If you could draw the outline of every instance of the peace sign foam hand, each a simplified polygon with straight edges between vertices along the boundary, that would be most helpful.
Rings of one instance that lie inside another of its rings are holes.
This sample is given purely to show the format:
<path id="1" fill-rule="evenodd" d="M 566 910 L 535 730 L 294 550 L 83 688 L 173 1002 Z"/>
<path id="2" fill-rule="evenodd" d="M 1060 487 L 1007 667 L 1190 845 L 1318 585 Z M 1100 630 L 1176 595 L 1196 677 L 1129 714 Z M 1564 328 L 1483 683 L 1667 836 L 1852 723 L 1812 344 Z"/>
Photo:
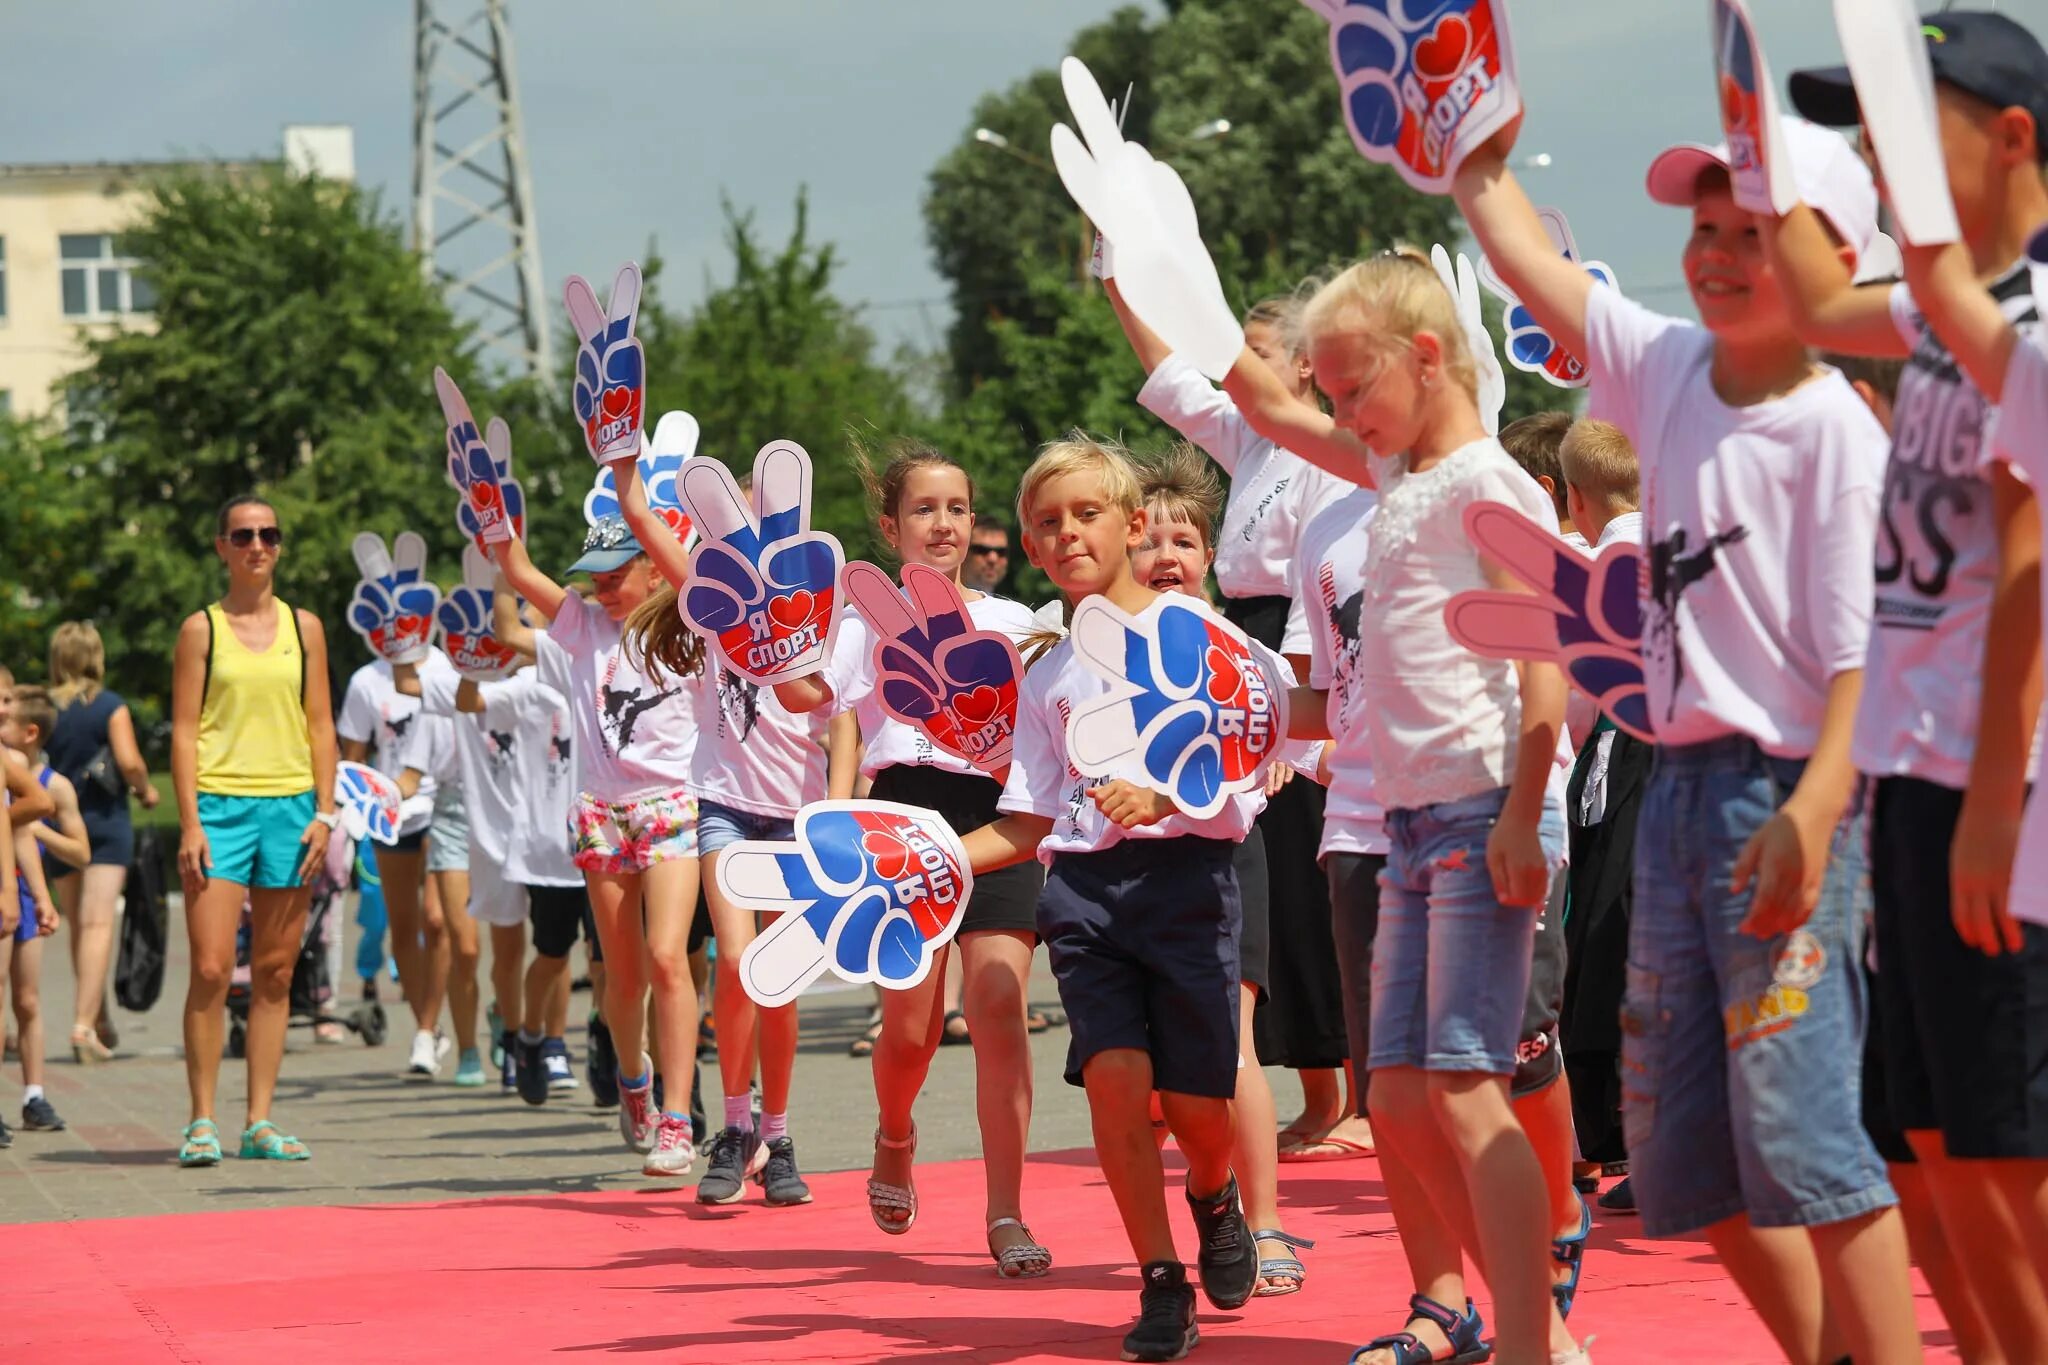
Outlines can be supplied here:
<path id="1" fill-rule="evenodd" d="M 1617 541 L 1590 557 L 1506 504 L 1481 501 L 1467 507 L 1463 521 L 1472 544 L 1532 591 L 1482 590 L 1457 593 L 1445 607 L 1445 623 L 1452 637 L 1468 649 L 1491 658 L 1559 663 L 1572 686 L 1593 699 L 1618 728 L 1647 742 L 1654 742 L 1646 696 L 1641 648 L 1643 617 L 1640 589 L 1643 559 L 1640 545 Z"/>
<path id="2" fill-rule="evenodd" d="M 388 552 L 382 537 L 365 531 L 353 541 L 353 556 L 362 575 L 347 610 L 348 621 L 379 657 L 390 663 L 417 663 L 427 656 L 441 590 L 423 578 L 427 547 L 417 532 L 400 532 Z"/>
<path id="3" fill-rule="evenodd" d="M 1591 379 L 1585 363 L 1565 349 L 1539 324 L 1486 258 L 1482 258 L 1477 272 L 1480 282 L 1507 306 L 1504 314 L 1505 346 L 1509 362 L 1520 371 L 1538 374 L 1555 386 L 1567 389 L 1585 388 Z M 1536 213 L 1554 247 L 1565 260 L 1579 265 L 1598 282 L 1618 289 L 1618 281 L 1611 267 L 1602 261 L 1583 262 L 1566 218 L 1559 209 L 1539 208 Z"/>
<path id="4" fill-rule="evenodd" d="M 1280 660 L 1205 606 L 1182 595 L 1162 596 L 1135 619 L 1101 597 L 1088 598 L 1074 613 L 1069 633 L 1077 656 L 1089 670 L 1111 685 L 1110 693 L 1075 709 L 1066 731 L 1069 756 L 1077 771 L 1121 778 L 1166 794 L 1183 812 L 1201 819 L 1216 815 L 1231 796 L 1260 787 L 1286 736 L 1288 691 Z"/>
<path id="5" fill-rule="evenodd" d="M 334 798 L 349 837 L 359 841 L 367 837 L 385 845 L 393 845 L 398 841 L 401 824 L 402 797 L 397 783 L 388 776 L 364 764 L 341 759 L 337 764 Z"/>
<path id="6" fill-rule="evenodd" d="M 688 545 L 694 536 L 693 526 L 681 503 L 677 478 L 683 465 L 695 455 L 700 436 L 699 422 L 688 412 L 677 410 L 662 415 L 651 442 L 644 442 L 635 465 L 643 496 L 650 510 L 668 526 L 678 540 Z M 612 464 L 601 466 L 583 505 L 587 523 L 594 526 L 607 517 L 621 514 Z"/>
<path id="7" fill-rule="evenodd" d="M 1225 299 L 1213 262 L 1203 244 L 1194 207 L 1183 182 L 1170 166 L 1154 161 L 1142 146 L 1123 138 L 1116 119 L 1088 67 L 1070 55 L 1061 65 L 1062 84 L 1080 136 L 1062 123 L 1050 132 L 1053 161 L 1068 192 L 1114 250 L 1115 281 L 1127 306 L 1166 343 L 1213 380 L 1223 380 L 1244 347 L 1242 328 Z"/>
<path id="8" fill-rule="evenodd" d="M 761 686 L 791 681 L 823 670 L 837 623 L 837 584 L 844 561 L 841 545 L 831 534 L 808 529 L 813 466 L 803 448 L 787 440 L 764 445 L 755 461 L 751 506 L 728 470 L 714 458 L 696 457 L 685 462 L 676 478 L 682 502 L 701 539 L 692 553 L 680 605 L 686 623 L 716 650 L 730 670 Z"/>
<path id="9" fill-rule="evenodd" d="M 716 870 L 725 895 L 742 908 L 781 914 L 741 955 L 740 972 L 744 989 L 760 1006 L 787 1004 L 828 969 L 851 982 L 904 990 L 925 980 L 937 953 L 956 934 L 975 880 L 958 836 L 932 811 L 887 802 L 836 800 L 807 805 L 798 816 L 795 843 L 744 841 L 725 849 Z"/>
<path id="10" fill-rule="evenodd" d="M 1506 383 L 1491 336 L 1484 322 L 1482 301 L 1475 272 L 1468 257 L 1459 252 L 1454 271 L 1449 253 L 1439 244 L 1432 247 L 1431 259 L 1438 276 L 1452 297 L 1475 367 L 1477 383 L 1475 397 L 1484 429 L 1490 437 L 1498 434 L 1500 412 L 1506 398 Z"/>
<path id="11" fill-rule="evenodd" d="M 434 373 L 436 390 L 447 426 L 448 481 L 463 495 L 457 509 L 458 527 L 486 555 L 491 546 L 524 536 L 523 488 L 511 475 L 511 440 L 508 424 L 495 416 L 481 435 L 463 394 L 443 369 L 437 366 Z"/>
<path id="12" fill-rule="evenodd" d="M 1801 201 L 1768 64 L 1743 0 L 1714 0 L 1713 33 L 1717 94 L 1727 151 L 1733 197 L 1738 206 L 1752 213 L 1782 216 Z"/>
<path id="13" fill-rule="evenodd" d="M 974 627 L 957 585 L 946 575 L 924 565 L 905 566 L 901 592 L 882 569 L 858 561 L 846 567 L 842 581 L 848 600 L 874 635 L 872 655 L 880 702 L 891 716 L 921 731 L 939 748 L 993 774 L 1009 763 L 1013 744 L 1018 692 L 1024 669 L 1014 642 L 1007 635 Z"/>
<path id="14" fill-rule="evenodd" d="M 591 457 L 601 465 L 641 449 L 646 382 L 642 343 L 633 335 L 641 292 L 641 276 L 638 264 L 629 262 L 617 271 L 607 309 L 600 306 L 588 280 L 573 274 L 565 284 L 565 303 L 579 341 L 572 402 Z"/>
<path id="15" fill-rule="evenodd" d="M 1338 78 L 1345 122 L 1357 149 L 1369 160 L 1392 167 L 1411 187 L 1428 194 L 1446 193 L 1461 163 L 1522 113 L 1504 0 L 1301 0 L 1331 24 L 1331 62 Z"/>
<path id="16" fill-rule="evenodd" d="M 496 639 L 491 625 L 496 575 L 491 560 L 475 545 L 465 547 L 463 584 L 445 596 L 435 615 L 441 630 L 443 647 L 455 668 L 464 677 L 482 681 L 499 678 L 513 671 L 519 662 L 517 653 Z"/>

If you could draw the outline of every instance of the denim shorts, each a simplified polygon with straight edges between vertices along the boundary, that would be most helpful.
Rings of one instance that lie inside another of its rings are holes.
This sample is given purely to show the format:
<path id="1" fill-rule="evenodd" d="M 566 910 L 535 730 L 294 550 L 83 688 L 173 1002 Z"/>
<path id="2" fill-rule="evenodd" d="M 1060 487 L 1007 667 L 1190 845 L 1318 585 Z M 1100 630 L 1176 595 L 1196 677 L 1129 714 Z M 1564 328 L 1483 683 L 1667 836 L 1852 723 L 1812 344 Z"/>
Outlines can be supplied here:
<path id="1" fill-rule="evenodd" d="M 1379 919 L 1372 951 L 1369 1070 L 1400 1066 L 1440 1072 L 1479 1072 L 1506 1076 L 1515 1072 L 1536 933 L 1543 907 L 1507 907 L 1496 898 L 1486 859 L 1486 844 L 1508 794 L 1502 787 L 1470 798 L 1386 813 L 1390 852 L 1379 878 Z M 1545 806 L 1538 833 L 1555 879 L 1560 873 L 1565 831 L 1561 809 Z"/>
<path id="2" fill-rule="evenodd" d="M 1860 787 L 1836 832 L 1819 903 L 1804 927 L 1773 939 L 1760 940 L 1739 931 L 1753 897 L 1730 893 L 1733 866 L 1747 842 L 1794 790 L 1805 763 L 1767 756 L 1746 736 L 1659 750 L 1639 817 L 1622 1049 L 1623 1123 L 1645 1236 L 1676 1237 L 1745 1212 L 1755 1226 L 1818 1226 L 1851 1219 L 1896 1202 L 1881 1161 L 1861 1122 L 1861 1057 L 1869 1004 L 1862 962 L 1871 905 L 1864 788 Z"/>
<path id="3" fill-rule="evenodd" d="M 744 840 L 787 842 L 795 839 L 795 824 L 792 818 L 763 815 L 705 800 L 698 803 L 697 822 L 697 845 L 699 856 L 705 856 Z"/>
<path id="4" fill-rule="evenodd" d="M 427 848 L 427 869 L 429 873 L 467 871 L 470 865 L 470 824 L 460 788 L 438 787 L 436 793 L 434 810 Z"/>

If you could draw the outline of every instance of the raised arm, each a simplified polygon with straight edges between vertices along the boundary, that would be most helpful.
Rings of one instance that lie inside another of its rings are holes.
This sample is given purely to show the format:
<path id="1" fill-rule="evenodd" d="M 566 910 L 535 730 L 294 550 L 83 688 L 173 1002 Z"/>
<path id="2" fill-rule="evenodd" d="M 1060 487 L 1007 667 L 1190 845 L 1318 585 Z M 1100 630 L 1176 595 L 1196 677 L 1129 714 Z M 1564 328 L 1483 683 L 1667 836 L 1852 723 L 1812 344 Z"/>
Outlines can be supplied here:
<path id="1" fill-rule="evenodd" d="M 1504 160 L 1511 143 L 1498 141 L 1468 157 L 1457 173 L 1452 192 L 1484 257 L 1536 320 L 1567 352 L 1586 357 L 1587 302 L 1595 282 L 1581 266 L 1564 258 L 1551 241 L 1533 205 Z"/>
<path id="2" fill-rule="evenodd" d="M 536 632 L 521 619 L 518 609 L 519 595 L 501 571 L 493 596 L 492 631 L 498 642 L 531 659 L 537 656 Z M 560 599 L 556 604 L 556 613 L 560 608 Z"/>
<path id="3" fill-rule="evenodd" d="M 688 574 L 688 554 L 683 544 L 666 523 L 656 516 L 648 504 L 638 474 L 636 456 L 610 462 L 621 511 L 641 546 L 666 581 L 679 586 L 686 581 Z"/>
<path id="4" fill-rule="evenodd" d="M 561 608 L 567 591 L 534 565 L 523 540 L 513 538 L 492 547 L 494 560 L 503 578 L 517 595 L 527 600 L 550 624 Z M 531 652 L 506 634 L 502 626 L 495 624 L 502 619 L 494 613 L 494 630 L 500 640 L 516 648 Z M 531 643 L 530 631 L 527 636 L 527 646 Z M 498 600 L 502 602 L 506 595 L 500 594 Z M 515 607 L 512 619 L 517 620 Z"/>
<path id="5" fill-rule="evenodd" d="M 2002 401 L 2004 384 L 2018 338 L 2015 329 L 1977 277 L 1970 255 L 1962 243 L 1929 248 L 1902 244 L 1907 282 L 1915 301 L 1941 341 L 1947 346 L 1972 382 L 1994 405 Z"/>
<path id="6" fill-rule="evenodd" d="M 1891 317 L 1890 285 L 1855 286 L 1847 247 L 1836 245 L 1817 214 L 1805 204 L 1797 204 L 1782 220 L 1759 214 L 1757 224 L 1765 254 L 1780 284 L 1794 327 L 1807 345 L 1847 354 L 1894 358 L 1909 355 L 1909 346 Z"/>
<path id="7" fill-rule="evenodd" d="M 1260 435 L 1342 480 L 1364 487 L 1375 487 L 1367 448 L 1348 432 L 1341 430 L 1327 413 L 1298 399 L 1249 347 L 1244 348 L 1221 385 L 1247 423 Z"/>

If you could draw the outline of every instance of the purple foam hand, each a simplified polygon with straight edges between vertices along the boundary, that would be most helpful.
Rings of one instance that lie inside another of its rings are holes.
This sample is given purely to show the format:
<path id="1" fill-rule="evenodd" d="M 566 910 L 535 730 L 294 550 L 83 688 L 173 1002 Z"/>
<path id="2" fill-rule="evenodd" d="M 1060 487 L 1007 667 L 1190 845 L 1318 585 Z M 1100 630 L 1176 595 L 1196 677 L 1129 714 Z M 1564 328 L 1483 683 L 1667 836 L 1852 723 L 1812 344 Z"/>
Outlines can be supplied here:
<path id="1" fill-rule="evenodd" d="M 994 773 L 1008 766 L 1013 746 L 1017 699 L 1024 668 L 1014 642 L 1006 635 L 974 627 L 958 587 L 944 574 L 920 564 L 905 567 L 901 592 L 878 566 L 858 562 L 847 566 L 842 581 L 849 602 L 874 635 L 873 656 L 878 693 L 886 712 L 923 732 L 935 745 L 986 772 Z"/>

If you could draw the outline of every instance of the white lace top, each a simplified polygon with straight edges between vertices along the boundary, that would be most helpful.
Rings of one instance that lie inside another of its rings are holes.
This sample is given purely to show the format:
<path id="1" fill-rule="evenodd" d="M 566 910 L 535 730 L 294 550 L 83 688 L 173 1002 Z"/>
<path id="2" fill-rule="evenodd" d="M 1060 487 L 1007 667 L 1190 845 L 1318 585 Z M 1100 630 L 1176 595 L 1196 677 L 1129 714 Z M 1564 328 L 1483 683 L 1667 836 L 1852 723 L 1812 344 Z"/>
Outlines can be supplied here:
<path id="1" fill-rule="evenodd" d="M 1553 534 L 1559 529 L 1553 503 L 1495 440 L 1466 444 L 1426 472 L 1408 473 L 1405 456 L 1373 461 L 1381 495 L 1366 555 L 1359 647 L 1360 691 L 1371 699 L 1370 750 L 1378 800 L 1386 810 L 1411 809 L 1471 797 L 1508 784 L 1520 718 L 1519 686 L 1512 664 L 1479 656 L 1453 641 L 1444 620 L 1444 607 L 1456 593 L 1492 586 L 1462 523 L 1466 506 L 1491 500 L 1516 508 Z"/>

